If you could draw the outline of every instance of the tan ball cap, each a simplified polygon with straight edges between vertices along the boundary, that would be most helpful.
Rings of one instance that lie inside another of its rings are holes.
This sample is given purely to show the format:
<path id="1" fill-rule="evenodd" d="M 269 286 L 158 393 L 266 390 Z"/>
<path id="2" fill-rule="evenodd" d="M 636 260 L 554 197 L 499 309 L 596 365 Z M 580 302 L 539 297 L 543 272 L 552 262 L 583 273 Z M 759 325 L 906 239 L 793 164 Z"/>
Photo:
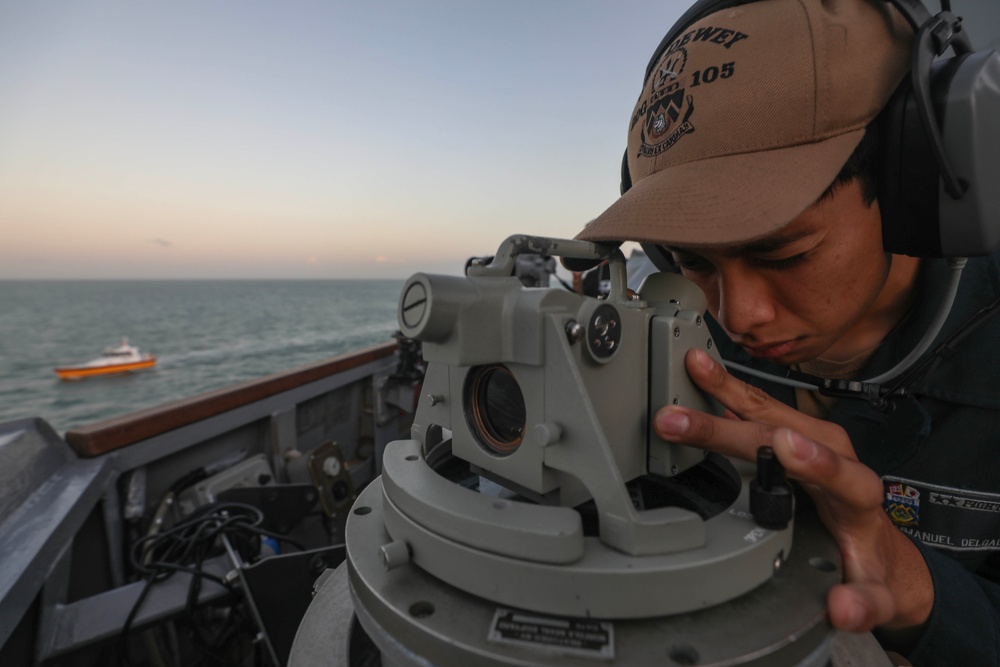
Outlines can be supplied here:
<path id="1" fill-rule="evenodd" d="M 577 236 L 587 241 L 632 241 L 685 245 L 731 244 L 758 238 L 785 226 L 815 201 L 833 181 L 873 120 L 909 69 L 912 33 L 904 19 L 883 0 L 763 0 L 712 14 L 688 27 L 667 47 L 645 83 L 629 124 L 627 156 L 632 187 Z"/>

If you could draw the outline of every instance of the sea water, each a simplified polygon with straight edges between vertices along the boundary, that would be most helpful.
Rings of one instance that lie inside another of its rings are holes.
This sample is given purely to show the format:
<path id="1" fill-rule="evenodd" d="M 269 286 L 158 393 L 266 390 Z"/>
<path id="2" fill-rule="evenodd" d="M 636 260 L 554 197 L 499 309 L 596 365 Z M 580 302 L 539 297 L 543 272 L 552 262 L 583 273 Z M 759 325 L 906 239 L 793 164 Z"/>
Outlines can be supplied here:
<path id="1" fill-rule="evenodd" d="M 388 340 L 397 329 L 396 307 L 403 280 L 253 281 L 191 281 L 0 281 L 0 422 L 27 417 L 41 417 L 61 434 L 75 427 L 311 363 Z M 119 343 L 124 336 L 135 346 L 158 357 L 155 369 L 72 381 L 58 380 L 54 367 L 82 363 L 99 356 L 104 347 Z"/>

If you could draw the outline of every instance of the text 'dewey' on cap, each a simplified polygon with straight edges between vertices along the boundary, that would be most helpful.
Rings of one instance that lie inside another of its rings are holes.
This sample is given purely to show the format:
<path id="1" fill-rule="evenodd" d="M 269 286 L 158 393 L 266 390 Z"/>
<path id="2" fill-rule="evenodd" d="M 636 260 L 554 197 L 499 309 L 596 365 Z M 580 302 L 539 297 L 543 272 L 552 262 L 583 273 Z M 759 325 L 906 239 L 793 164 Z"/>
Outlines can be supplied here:
<path id="1" fill-rule="evenodd" d="M 766 235 L 788 224 L 826 190 L 908 70 L 912 34 L 904 19 L 883 0 L 763 0 L 714 13 L 690 25 L 667 47 L 646 81 L 629 123 L 627 158 L 632 187 L 577 236 L 588 241 L 635 241 L 664 244 L 701 245 L 739 243 Z"/>

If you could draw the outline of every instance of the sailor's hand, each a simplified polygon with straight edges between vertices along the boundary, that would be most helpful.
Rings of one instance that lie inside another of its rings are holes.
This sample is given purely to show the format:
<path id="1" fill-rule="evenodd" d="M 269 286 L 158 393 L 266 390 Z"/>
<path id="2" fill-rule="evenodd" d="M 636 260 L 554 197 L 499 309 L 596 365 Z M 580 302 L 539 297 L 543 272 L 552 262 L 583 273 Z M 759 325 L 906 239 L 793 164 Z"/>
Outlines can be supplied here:
<path id="1" fill-rule="evenodd" d="M 840 630 L 863 632 L 878 627 L 904 636 L 917 631 L 928 617 L 933 603 L 933 589 L 928 569 L 916 546 L 892 524 L 882 508 L 883 487 L 876 473 L 858 461 L 850 439 L 840 426 L 803 414 L 734 377 L 702 350 L 691 350 L 686 357 L 687 370 L 696 384 L 717 399 L 727 410 L 724 418 L 677 406 L 668 406 L 656 413 L 655 430 L 665 440 L 705 448 L 733 457 L 754 462 L 759 446 L 771 445 L 790 477 L 797 480 L 814 500 L 820 517 L 840 547 L 844 565 L 844 583 L 831 589 L 827 599 L 830 622 Z"/>

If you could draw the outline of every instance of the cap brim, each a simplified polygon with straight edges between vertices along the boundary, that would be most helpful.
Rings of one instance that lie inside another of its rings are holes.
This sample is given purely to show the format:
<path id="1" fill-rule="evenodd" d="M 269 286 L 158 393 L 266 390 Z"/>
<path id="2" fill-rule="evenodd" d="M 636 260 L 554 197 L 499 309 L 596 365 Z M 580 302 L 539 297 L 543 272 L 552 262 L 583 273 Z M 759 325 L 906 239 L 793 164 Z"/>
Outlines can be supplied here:
<path id="1" fill-rule="evenodd" d="M 766 151 L 718 157 L 680 165 L 655 172 L 641 179 L 575 238 L 590 241 L 632 241 L 669 245 L 699 246 L 741 243 L 762 237 L 785 226 L 817 200 L 833 181 L 863 136 L 864 130 L 860 129 L 819 142 Z"/>

